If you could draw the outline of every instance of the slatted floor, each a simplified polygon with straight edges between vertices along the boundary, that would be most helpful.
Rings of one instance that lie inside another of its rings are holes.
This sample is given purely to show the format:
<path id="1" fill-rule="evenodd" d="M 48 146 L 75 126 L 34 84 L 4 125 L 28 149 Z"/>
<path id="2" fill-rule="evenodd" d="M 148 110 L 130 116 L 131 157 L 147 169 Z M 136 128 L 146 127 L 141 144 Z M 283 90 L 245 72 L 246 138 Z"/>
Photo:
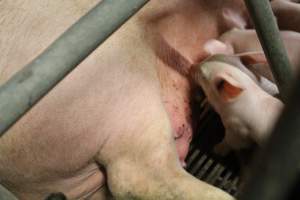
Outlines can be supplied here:
<path id="1" fill-rule="evenodd" d="M 197 119 L 196 122 L 196 126 L 193 128 L 196 130 L 196 134 L 193 139 L 190 149 L 189 153 L 186 160 L 187 164 L 186 170 L 193 175 L 199 179 L 217 187 L 235 196 L 238 194 L 239 179 L 240 179 L 239 175 L 240 171 L 239 167 L 239 163 L 236 157 L 232 154 L 225 157 L 221 157 L 213 153 L 213 149 L 214 145 L 221 141 L 224 135 L 224 128 L 221 121 L 219 117 L 208 104 L 205 99 L 203 93 L 199 92 L 199 96 L 195 100 L 193 107 L 194 115 Z"/>
<path id="2" fill-rule="evenodd" d="M 187 171 L 199 179 L 226 191 L 236 197 L 238 189 L 239 176 L 231 169 L 222 164 L 206 154 L 206 153 L 194 147 L 191 151 L 187 158 Z"/>

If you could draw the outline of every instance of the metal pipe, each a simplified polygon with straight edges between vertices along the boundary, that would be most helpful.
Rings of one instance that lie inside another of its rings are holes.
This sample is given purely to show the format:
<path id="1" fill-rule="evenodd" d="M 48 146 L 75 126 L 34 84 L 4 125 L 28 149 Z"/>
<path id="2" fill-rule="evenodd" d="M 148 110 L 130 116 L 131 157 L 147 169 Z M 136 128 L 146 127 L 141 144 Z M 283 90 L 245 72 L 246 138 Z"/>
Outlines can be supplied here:
<path id="1" fill-rule="evenodd" d="M 14 76 L 0 88 L 0 138 L 4 132 L 18 120 L 25 113 L 46 94 L 60 81 L 79 64 L 115 31 L 144 5 L 149 1 L 147 0 L 103 0 L 70 28 L 38 57 Z"/>
<path id="2" fill-rule="evenodd" d="M 0 199 L 3 200 L 17 200 L 17 199 L 14 195 L 1 185 L 0 186 Z"/>
<path id="3" fill-rule="evenodd" d="M 280 96 L 284 102 L 286 102 L 288 94 L 290 91 L 290 85 L 293 78 L 291 69 L 291 65 L 288 58 L 284 45 L 281 39 L 280 34 L 269 0 L 245 0 L 249 13 L 253 21 L 257 33 L 267 58 L 278 87 L 280 92 Z"/>
<path id="4" fill-rule="evenodd" d="M 294 185 L 299 177 L 300 168 L 300 158 L 299 154 L 300 150 L 300 108 L 299 104 L 300 100 L 300 76 L 294 88 L 292 95 L 277 124 L 274 130 L 271 138 L 261 154 L 257 158 L 255 167 L 251 176 L 252 178 L 246 185 L 245 189 L 240 199 L 243 200 L 284 200 L 288 199 L 289 193 L 293 188 Z"/>

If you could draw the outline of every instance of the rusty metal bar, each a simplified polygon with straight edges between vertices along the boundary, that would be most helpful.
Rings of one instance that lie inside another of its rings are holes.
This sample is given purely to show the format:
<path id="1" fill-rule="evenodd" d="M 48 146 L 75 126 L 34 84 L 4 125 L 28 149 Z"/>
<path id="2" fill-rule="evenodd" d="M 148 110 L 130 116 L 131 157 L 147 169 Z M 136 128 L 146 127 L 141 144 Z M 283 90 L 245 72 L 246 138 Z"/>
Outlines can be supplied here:
<path id="1" fill-rule="evenodd" d="M 291 82 L 293 78 L 291 69 L 291 65 L 286 52 L 285 47 L 281 39 L 280 33 L 270 4 L 269 0 L 244 0 L 247 6 L 250 15 L 253 21 L 255 28 L 268 61 L 275 79 L 280 92 L 280 95 L 283 101 L 286 102 L 289 91 L 290 93 L 290 88 Z"/>
<path id="2" fill-rule="evenodd" d="M 79 64 L 103 42 L 117 29 L 142 7 L 149 1 L 147 0 L 103 0 L 97 5 L 70 28 L 39 56 L 14 76 L 0 88 L 0 137 L 20 118 L 71 71 Z"/>

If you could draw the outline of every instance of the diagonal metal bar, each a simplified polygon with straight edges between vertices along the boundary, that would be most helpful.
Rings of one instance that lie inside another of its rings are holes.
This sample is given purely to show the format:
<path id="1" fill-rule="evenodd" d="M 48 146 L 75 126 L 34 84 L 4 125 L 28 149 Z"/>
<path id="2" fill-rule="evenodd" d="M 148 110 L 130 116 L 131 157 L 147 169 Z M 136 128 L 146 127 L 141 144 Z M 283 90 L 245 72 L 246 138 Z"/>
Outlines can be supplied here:
<path id="1" fill-rule="evenodd" d="M 291 82 L 293 78 L 291 69 L 291 65 L 289 61 L 285 47 L 281 39 L 280 34 L 269 0 L 245 0 L 249 13 L 253 21 L 257 33 L 267 58 L 278 87 L 280 92 L 280 95 L 283 101 L 286 102 L 289 91 L 290 93 L 290 88 Z"/>
<path id="2" fill-rule="evenodd" d="M 25 67 L 0 88 L 0 136 L 18 120 L 25 113 L 81 62 L 103 42 L 117 29 L 142 7 L 150 0 L 103 0 L 97 5 L 70 28 L 38 57 Z"/>
<path id="3" fill-rule="evenodd" d="M 7 189 L 0 185 L 0 199 L 3 200 L 19 200 L 14 196 L 12 196 L 14 195 L 7 190 Z"/>

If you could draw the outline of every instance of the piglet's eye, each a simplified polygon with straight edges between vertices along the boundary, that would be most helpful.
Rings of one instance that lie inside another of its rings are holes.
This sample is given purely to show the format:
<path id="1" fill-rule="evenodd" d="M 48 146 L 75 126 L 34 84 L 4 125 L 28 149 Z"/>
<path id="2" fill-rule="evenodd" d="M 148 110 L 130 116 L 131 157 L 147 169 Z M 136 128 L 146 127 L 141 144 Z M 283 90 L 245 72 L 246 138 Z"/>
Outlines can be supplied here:
<path id="1" fill-rule="evenodd" d="M 226 82 L 224 80 L 220 80 L 216 82 L 216 88 L 219 92 L 224 90 L 225 84 Z"/>

